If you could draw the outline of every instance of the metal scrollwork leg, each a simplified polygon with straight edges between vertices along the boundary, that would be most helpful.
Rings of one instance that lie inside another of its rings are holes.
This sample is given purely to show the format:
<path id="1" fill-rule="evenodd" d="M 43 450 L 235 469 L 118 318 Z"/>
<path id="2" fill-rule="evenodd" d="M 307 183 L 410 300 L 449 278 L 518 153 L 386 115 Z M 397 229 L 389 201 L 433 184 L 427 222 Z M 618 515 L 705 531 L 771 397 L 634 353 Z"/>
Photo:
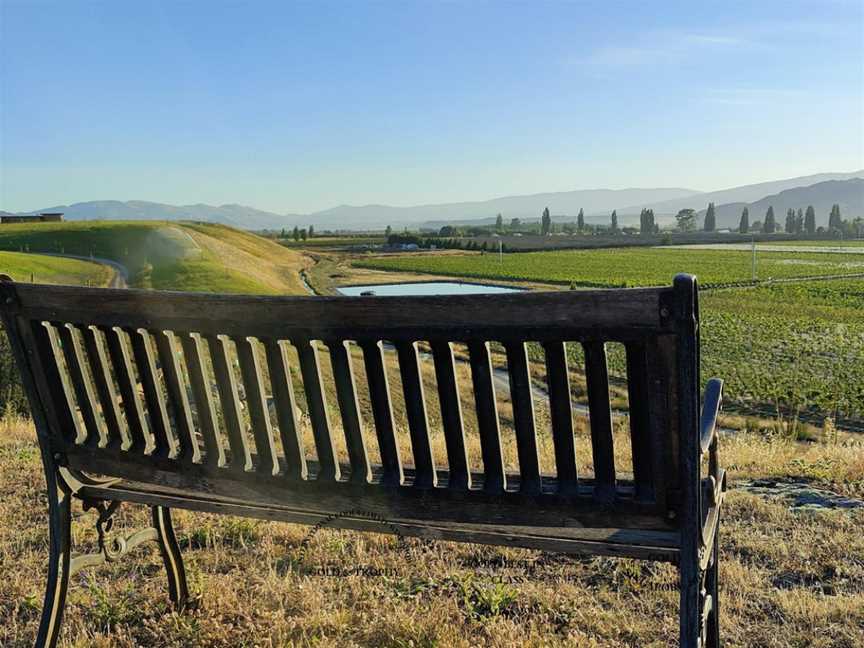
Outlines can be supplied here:
<path id="1" fill-rule="evenodd" d="M 167 574 L 170 600 L 180 609 L 186 606 L 189 597 L 185 571 L 179 545 L 175 536 L 169 508 L 154 506 L 151 507 L 153 526 L 158 533 L 160 549 Z"/>
<path id="2" fill-rule="evenodd" d="M 49 498 L 49 533 L 50 551 L 46 590 L 41 620 L 35 644 L 36 648 L 53 648 L 56 644 L 59 634 L 65 603 L 71 564 L 71 493 L 58 485 L 55 470 L 47 470 L 46 474 Z"/>

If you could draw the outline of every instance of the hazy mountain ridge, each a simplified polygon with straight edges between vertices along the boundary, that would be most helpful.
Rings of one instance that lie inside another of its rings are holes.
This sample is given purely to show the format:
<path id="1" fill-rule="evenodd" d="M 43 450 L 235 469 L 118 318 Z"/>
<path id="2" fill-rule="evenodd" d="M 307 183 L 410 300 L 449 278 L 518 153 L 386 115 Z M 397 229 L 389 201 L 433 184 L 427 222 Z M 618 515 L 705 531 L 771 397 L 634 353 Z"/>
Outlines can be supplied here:
<path id="1" fill-rule="evenodd" d="M 620 225 L 636 224 L 642 207 L 650 207 L 667 222 L 682 208 L 704 209 L 709 201 L 718 206 L 718 227 L 735 227 L 744 205 L 751 205 L 751 222 L 765 215 L 760 201 L 769 199 L 795 202 L 775 202 L 774 208 L 779 220 L 788 207 L 814 205 L 819 220 L 828 219 L 822 203 L 840 203 L 844 214 L 860 209 L 861 196 L 830 195 L 821 193 L 805 200 L 804 193 L 784 195 L 787 191 L 807 189 L 825 183 L 827 190 L 841 186 L 826 183 L 864 177 L 864 170 L 851 173 L 828 173 L 749 185 L 711 192 L 700 192 L 683 188 L 594 189 L 507 196 L 483 201 L 458 202 L 401 207 L 373 204 L 361 206 L 342 205 L 309 214 L 280 214 L 237 204 L 212 205 L 198 204 L 180 206 L 147 201 L 100 200 L 48 207 L 36 211 L 62 211 L 68 220 L 197 220 L 225 224 L 247 229 L 277 229 L 313 225 L 318 229 L 382 229 L 388 225 L 395 227 L 422 227 L 436 229 L 445 224 L 489 224 L 499 212 L 506 219 L 536 220 L 547 205 L 555 220 L 574 220 L 582 208 L 588 222 L 606 223 L 612 210 L 618 210 Z"/>
<path id="2" fill-rule="evenodd" d="M 858 177 L 845 180 L 831 180 L 817 183 L 813 185 L 788 189 L 769 195 L 750 203 L 742 202 L 715 205 L 716 224 L 718 228 L 737 228 L 743 208 L 747 207 L 749 211 L 749 219 L 751 223 L 763 220 L 769 206 L 773 207 L 776 221 L 782 230 L 787 209 L 805 209 L 811 204 L 815 209 L 817 226 L 827 226 L 828 218 L 832 205 L 839 204 L 843 218 L 855 217 L 864 215 L 864 178 Z M 699 212 L 700 219 L 704 219 L 705 209 Z"/>
<path id="3" fill-rule="evenodd" d="M 690 198 L 676 199 L 643 205 L 636 205 L 618 210 L 621 214 L 640 213 L 642 207 L 652 208 L 657 216 L 677 214 L 680 209 L 693 208 L 698 211 L 706 208 L 709 202 L 713 202 L 717 205 L 733 203 L 748 204 L 758 201 L 765 197 L 798 187 L 808 187 L 823 182 L 835 180 L 845 180 L 864 177 L 864 169 L 848 173 L 825 173 L 741 186 L 727 189 L 703 193 L 698 196 L 698 201 Z M 720 222 L 718 217 L 718 227 Z"/>

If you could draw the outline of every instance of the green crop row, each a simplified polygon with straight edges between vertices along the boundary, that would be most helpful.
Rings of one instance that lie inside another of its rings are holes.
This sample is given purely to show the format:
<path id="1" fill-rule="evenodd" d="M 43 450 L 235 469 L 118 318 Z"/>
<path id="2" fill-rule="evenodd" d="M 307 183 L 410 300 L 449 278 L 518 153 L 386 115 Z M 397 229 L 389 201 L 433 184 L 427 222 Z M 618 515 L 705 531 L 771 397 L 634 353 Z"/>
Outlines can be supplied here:
<path id="1" fill-rule="evenodd" d="M 675 274 L 682 272 L 694 273 L 703 284 L 720 284 L 750 280 L 753 275 L 753 257 L 751 252 L 740 250 L 707 250 L 663 248 L 612 249 L 555 251 L 499 255 L 491 254 L 440 255 L 420 254 L 369 259 L 356 262 L 358 266 L 367 268 L 491 279 L 612 287 L 656 285 L 668 285 Z M 864 273 L 864 257 L 859 254 L 836 254 L 787 252 L 757 252 L 756 261 L 756 275 L 758 279 L 803 277 L 807 276 Z"/>

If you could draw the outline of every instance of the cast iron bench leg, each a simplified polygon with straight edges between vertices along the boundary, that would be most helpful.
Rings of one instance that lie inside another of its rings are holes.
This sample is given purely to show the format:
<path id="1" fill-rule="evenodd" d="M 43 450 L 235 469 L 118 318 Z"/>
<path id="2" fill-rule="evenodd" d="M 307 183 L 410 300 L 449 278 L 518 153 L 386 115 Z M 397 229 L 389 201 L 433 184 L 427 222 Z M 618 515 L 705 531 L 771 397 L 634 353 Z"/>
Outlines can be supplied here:
<path id="1" fill-rule="evenodd" d="M 160 550 L 168 578 L 169 597 L 178 609 L 183 609 L 188 601 L 188 587 L 181 552 L 174 532 L 169 508 L 158 506 L 151 507 L 153 526 L 158 532 Z"/>
<path id="2" fill-rule="evenodd" d="M 56 645 L 62 620 L 70 574 L 71 546 L 70 536 L 71 528 L 71 493 L 58 485 L 54 469 L 46 471 L 49 497 L 49 535 L 50 551 L 46 590 L 41 619 L 35 644 L 36 648 L 52 648 Z"/>

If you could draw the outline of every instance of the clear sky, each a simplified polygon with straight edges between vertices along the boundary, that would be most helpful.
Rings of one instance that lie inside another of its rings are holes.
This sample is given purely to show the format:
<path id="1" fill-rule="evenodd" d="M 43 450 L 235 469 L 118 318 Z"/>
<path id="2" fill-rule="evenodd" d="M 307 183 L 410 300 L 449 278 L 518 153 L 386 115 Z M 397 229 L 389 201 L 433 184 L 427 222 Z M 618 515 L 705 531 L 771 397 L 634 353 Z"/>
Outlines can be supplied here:
<path id="1" fill-rule="evenodd" d="M 864 5 L 860 0 L 677 2 L 223 2 L 156 2 L 0 0 L 0 209 L 18 211 L 95 199 L 146 200 L 173 203 L 240 203 L 277 212 L 308 212 L 340 204 L 408 204 L 480 199 L 504 195 L 602 187 L 675 186 L 706 190 L 820 172 L 851 171 L 864 167 Z"/>

